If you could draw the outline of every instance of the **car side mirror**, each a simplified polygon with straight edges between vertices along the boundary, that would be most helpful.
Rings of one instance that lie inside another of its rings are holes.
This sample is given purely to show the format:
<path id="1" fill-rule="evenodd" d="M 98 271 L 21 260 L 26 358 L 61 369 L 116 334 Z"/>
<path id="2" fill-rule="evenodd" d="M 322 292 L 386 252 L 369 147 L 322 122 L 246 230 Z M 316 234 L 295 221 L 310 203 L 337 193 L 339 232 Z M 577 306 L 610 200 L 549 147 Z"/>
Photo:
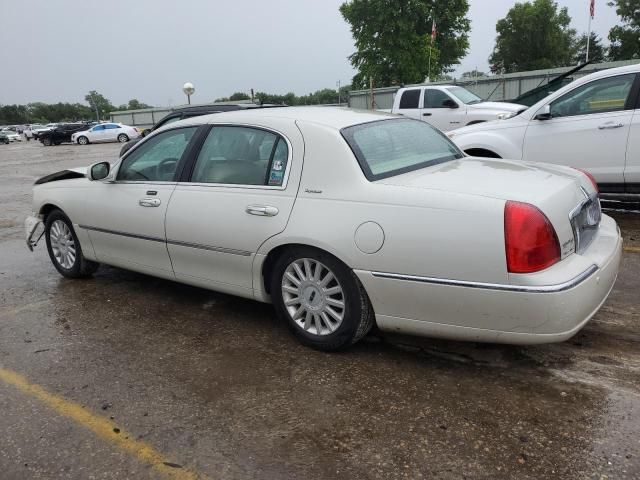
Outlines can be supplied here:
<path id="1" fill-rule="evenodd" d="M 109 175 L 110 171 L 110 166 L 109 162 L 101 162 L 91 165 L 88 172 L 87 178 L 91 181 L 101 180 L 105 178 Z"/>
<path id="2" fill-rule="evenodd" d="M 548 120 L 552 118 L 551 109 L 549 104 L 547 104 L 540 109 L 534 118 L 534 119 L 544 121 L 544 120 Z"/>
<path id="3" fill-rule="evenodd" d="M 454 109 L 459 108 L 458 104 L 453 100 L 451 99 L 447 99 L 442 102 L 442 106 L 447 108 Z"/>

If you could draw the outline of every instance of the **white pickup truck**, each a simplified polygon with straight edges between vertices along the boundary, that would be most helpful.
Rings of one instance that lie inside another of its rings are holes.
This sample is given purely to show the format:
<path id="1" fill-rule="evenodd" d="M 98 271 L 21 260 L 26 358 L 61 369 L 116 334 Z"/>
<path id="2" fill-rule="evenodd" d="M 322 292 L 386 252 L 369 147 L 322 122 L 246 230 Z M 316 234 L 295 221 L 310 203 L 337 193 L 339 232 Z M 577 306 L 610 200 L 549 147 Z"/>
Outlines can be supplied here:
<path id="1" fill-rule="evenodd" d="M 441 85 L 433 86 L 426 85 L 422 86 L 407 87 L 399 89 L 395 96 L 391 112 L 424 121 L 443 131 L 447 131 L 465 126 L 492 120 L 510 118 L 525 110 L 527 107 L 522 105 L 503 102 L 486 102 L 463 87 L 452 85 Z"/>

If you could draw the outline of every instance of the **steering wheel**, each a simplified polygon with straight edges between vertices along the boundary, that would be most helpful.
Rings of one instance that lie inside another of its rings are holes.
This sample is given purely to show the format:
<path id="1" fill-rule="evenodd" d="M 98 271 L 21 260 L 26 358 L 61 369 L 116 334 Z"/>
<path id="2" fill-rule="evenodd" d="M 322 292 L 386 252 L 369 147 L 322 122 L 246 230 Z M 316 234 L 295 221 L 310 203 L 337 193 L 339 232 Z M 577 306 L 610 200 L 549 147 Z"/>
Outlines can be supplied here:
<path id="1" fill-rule="evenodd" d="M 159 163 L 156 168 L 156 177 L 159 179 L 164 179 L 166 175 L 172 177 L 175 172 L 177 163 L 178 163 L 178 158 L 166 158 Z"/>

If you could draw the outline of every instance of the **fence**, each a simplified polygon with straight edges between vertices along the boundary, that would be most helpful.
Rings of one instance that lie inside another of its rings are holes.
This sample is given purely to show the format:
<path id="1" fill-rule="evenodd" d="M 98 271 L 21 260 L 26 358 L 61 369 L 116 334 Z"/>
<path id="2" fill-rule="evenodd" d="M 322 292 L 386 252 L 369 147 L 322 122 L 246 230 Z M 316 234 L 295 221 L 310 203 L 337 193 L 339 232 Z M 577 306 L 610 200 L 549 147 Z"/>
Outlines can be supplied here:
<path id="1" fill-rule="evenodd" d="M 463 86 L 485 100 L 494 101 L 500 101 L 511 100 L 537 87 L 545 84 L 559 75 L 575 67 L 563 67 L 553 69 L 522 72 L 484 77 L 457 79 L 446 81 L 430 82 L 429 85 L 457 84 Z M 396 91 L 401 87 L 384 87 L 371 90 L 361 90 L 349 92 L 349 107 L 360 109 L 371 109 L 372 99 L 374 109 L 391 109 Z M 574 74 L 570 78 L 574 80 L 583 76 L 606 69 L 638 63 L 638 60 L 601 63 L 588 65 Z"/>

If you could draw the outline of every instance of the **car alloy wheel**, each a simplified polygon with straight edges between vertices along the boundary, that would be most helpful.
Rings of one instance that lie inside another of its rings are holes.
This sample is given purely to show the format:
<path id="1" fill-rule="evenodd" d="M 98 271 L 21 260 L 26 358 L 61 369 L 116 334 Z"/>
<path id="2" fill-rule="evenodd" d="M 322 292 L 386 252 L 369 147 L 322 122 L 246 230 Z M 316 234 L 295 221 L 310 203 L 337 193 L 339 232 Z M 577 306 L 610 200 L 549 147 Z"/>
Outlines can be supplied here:
<path id="1" fill-rule="evenodd" d="M 78 144 L 83 145 L 87 145 L 89 143 L 87 137 L 83 136 L 82 136 L 78 138 Z"/>
<path id="2" fill-rule="evenodd" d="M 64 221 L 60 220 L 55 220 L 51 225 L 50 232 L 49 232 L 51 247 L 54 259 L 61 267 L 68 270 L 72 269 L 76 261 L 77 255 L 75 242 L 72 233 Z"/>
<path id="3" fill-rule="evenodd" d="M 117 138 L 118 142 L 123 143 L 127 142 L 129 139 L 129 137 L 125 134 L 119 134 Z"/>
<path id="4" fill-rule="evenodd" d="M 344 318 L 345 312 L 345 301 L 343 289 L 333 272 L 325 265 L 317 260 L 310 258 L 302 258 L 294 261 L 287 267 L 282 278 L 281 290 L 285 306 L 292 319 L 298 327 L 309 333 L 320 336 L 330 334 L 337 330 Z"/>
<path id="5" fill-rule="evenodd" d="M 52 142 L 50 138 L 44 138 L 42 143 L 46 146 L 51 146 L 52 144 Z"/>

